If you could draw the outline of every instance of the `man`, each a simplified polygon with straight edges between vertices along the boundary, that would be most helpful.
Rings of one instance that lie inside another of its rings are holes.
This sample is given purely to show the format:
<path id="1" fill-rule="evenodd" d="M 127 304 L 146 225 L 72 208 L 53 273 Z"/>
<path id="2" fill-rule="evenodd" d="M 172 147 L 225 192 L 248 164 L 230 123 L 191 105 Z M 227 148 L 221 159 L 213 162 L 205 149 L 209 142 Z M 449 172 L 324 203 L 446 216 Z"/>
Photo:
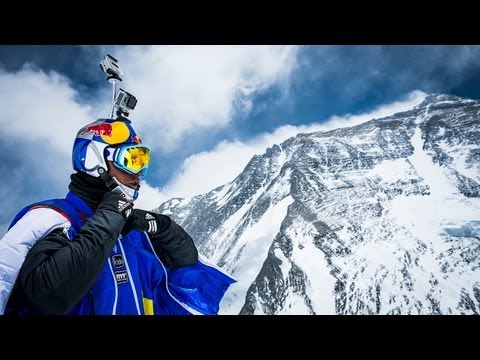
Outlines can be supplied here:
<path id="1" fill-rule="evenodd" d="M 78 133 L 73 146 L 72 159 L 76 173 L 72 174 L 68 193 L 65 199 L 52 199 L 25 207 L 15 218 L 0 244 L 0 313 L 13 314 L 216 314 L 225 291 L 234 280 L 204 260 L 200 261 L 197 249 L 190 235 L 180 226 L 167 216 L 133 208 L 140 186 L 140 177 L 145 175 L 150 164 L 150 147 L 143 144 L 126 118 L 101 119 L 82 128 Z"/>

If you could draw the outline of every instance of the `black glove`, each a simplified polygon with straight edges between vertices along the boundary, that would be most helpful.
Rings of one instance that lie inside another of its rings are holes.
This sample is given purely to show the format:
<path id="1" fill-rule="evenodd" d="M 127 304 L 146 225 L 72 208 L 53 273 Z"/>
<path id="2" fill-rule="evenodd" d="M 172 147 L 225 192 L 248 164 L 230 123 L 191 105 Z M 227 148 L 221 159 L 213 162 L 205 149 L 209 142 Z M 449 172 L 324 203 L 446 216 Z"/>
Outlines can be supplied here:
<path id="1" fill-rule="evenodd" d="M 132 205 L 123 197 L 119 194 L 111 191 L 108 191 L 104 196 L 97 209 L 97 211 L 103 209 L 112 210 L 122 215 L 126 221 L 132 213 L 133 209 Z"/>
<path id="2" fill-rule="evenodd" d="M 148 233 L 155 252 L 163 263 L 171 267 L 180 267 L 190 265 L 196 262 L 198 258 L 198 252 L 190 235 L 179 225 L 172 220 L 168 216 L 139 209 L 134 209 L 131 215 L 127 221 L 122 231 L 124 235 L 132 230 L 145 231 Z"/>
<path id="3" fill-rule="evenodd" d="M 161 232 L 170 225 L 170 218 L 164 215 L 146 211 L 141 209 L 133 209 L 132 213 L 128 219 L 122 231 L 122 234 L 126 234 L 132 230 L 145 231 L 150 235 L 154 235 Z"/>

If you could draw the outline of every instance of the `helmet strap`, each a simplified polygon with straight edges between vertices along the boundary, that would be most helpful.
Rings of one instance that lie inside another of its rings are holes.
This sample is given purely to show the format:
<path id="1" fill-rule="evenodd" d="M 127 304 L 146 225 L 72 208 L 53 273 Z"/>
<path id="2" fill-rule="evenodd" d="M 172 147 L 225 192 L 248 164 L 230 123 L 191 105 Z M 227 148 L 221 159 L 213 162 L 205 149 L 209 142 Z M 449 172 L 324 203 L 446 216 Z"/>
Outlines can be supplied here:
<path id="1" fill-rule="evenodd" d="M 118 186 L 113 177 L 109 175 L 107 171 L 102 167 L 99 167 L 97 171 L 98 171 L 100 177 L 105 183 L 108 189 L 113 190 Z"/>

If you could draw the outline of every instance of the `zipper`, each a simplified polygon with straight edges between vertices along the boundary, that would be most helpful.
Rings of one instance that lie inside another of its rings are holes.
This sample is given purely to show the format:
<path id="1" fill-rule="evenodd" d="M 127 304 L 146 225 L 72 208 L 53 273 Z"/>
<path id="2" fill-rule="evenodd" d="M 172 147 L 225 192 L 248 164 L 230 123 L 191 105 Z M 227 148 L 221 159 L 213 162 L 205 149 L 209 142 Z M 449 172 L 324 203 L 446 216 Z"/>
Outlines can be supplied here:
<path id="1" fill-rule="evenodd" d="M 91 315 L 95 315 L 95 308 L 93 295 L 93 291 L 91 290 L 89 290 L 89 298 L 91 305 Z"/>

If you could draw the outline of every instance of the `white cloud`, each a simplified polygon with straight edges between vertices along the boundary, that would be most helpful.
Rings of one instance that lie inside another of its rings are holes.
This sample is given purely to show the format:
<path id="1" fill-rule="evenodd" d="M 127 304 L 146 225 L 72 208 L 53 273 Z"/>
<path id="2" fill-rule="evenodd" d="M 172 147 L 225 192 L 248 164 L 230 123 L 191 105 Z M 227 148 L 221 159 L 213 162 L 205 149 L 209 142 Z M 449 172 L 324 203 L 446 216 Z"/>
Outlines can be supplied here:
<path id="1" fill-rule="evenodd" d="M 135 202 L 135 208 L 143 209 L 147 210 L 151 210 L 159 206 L 160 202 L 157 200 L 162 198 L 163 196 L 162 194 L 157 188 L 153 187 L 145 181 L 141 181 L 141 186 L 138 198 Z"/>
<path id="2" fill-rule="evenodd" d="M 79 128 L 92 121 L 91 108 L 80 104 L 76 100 L 77 94 L 70 85 L 69 80 L 55 72 L 46 73 L 42 71 L 35 71 L 27 65 L 15 73 L 9 73 L 0 69 L 0 96 L 2 100 L 2 105 L 0 109 L 0 125 L 2 129 L 2 136 L 7 136 L 18 139 L 20 144 L 31 145 L 38 141 L 47 142 L 54 146 L 56 151 L 70 153 L 74 138 Z"/>
<path id="3" fill-rule="evenodd" d="M 169 183 L 157 193 L 155 199 L 150 199 L 151 203 L 157 206 L 162 202 L 174 197 L 189 197 L 207 192 L 234 179 L 243 169 L 255 154 L 263 154 L 268 147 L 281 143 L 287 139 L 300 133 L 308 133 L 318 131 L 326 131 L 342 127 L 354 126 L 372 119 L 384 117 L 399 112 L 408 110 L 422 102 L 426 94 L 420 91 L 414 91 L 407 95 L 405 100 L 381 106 L 371 112 L 357 115 L 333 116 L 325 122 L 299 126 L 283 126 L 270 133 L 263 133 L 244 143 L 237 141 L 232 142 L 222 141 L 213 150 L 192 155 L 184 161 L 178 173 L 174 175 Z"/>
<path id="4" fill-rule="evenodd" d="M 252 97 L 255 92 L 273 85 L 285 86 L 289 76 L 295 65 L 298 47 L 292 46 L 123 46 L 114 48 L 124 74 L 124 80 L 120 85 L 140 99 L 130 117 L 137 131 L 143 138 L 164 151 L 169 151 L 181 145 L 181 137 L 200 128 L 217 128 L 227 125 L 237 111 L 247 113 L 252 106 Z M 81 97 L 72 87 L 68 79 L 58 73 L 35 70 L 27 64 L 20 71 L 13 73 L 6 72 L 0 68 L 0 94 L 2 98 L 2 106 L 0 110 L 0 124 L 4 135 L 18 138 L 25 142 L 48 141 L 60 151 L 69 153 L 78 128 L 99 118 L 108 116 L 106 104 L 110 103 L 109 87 L 107 83 L 94 104 L 87 106 L 78 102 Z M 95 47 L 95 51 L 106 51 L 106 47 Z"/>
<path id="5" fill-rule="evenodd" d="M 168 152 L 181 145 L 181 139 L 191 141 L 185 135 L 198 129 L 219 128 L 229 123 L 237 111 L 245 115 L 252 108 L 252 97 L 255 92 L 273 85 L 284 87 L 296 62 L 297 46 L 123 46 L 114 48 L 125 76 L 120 86 L 132 93 L 140 100 L 131 116 L 134 127 L 146 143 Z M 99 118 L 109 116 L 110 86 L 105 82 L 105 88 L 100 89 L 88 106 L 79 101 L 83 96 L 74 89 L 69 79 L 56 72 L 45 72 L 27 64 L 18 72 L 7 72 L 0 67 L 0 94 L 2 101 L 0 112 L 0 123 L 3 140 L 0 144 L 3 148 L 11 143 L 21 147 L 28 156 L 14 164 L 15 181 L 2 185 L 2 191 L 8 194 L 12 204 L 30 201 L 32 196 L 42 196 L 28 185 L 39 184 L 50 191 L 54 198 L 69 182 L 68 175 L 73 172 L 70 161 L 72 145 L 77 131 L 83 126 Z M 159 197 L 158 190 L 143 182 L 142 191 L 137 203 L 146 208 L 154 207 L 152 200 Z M 109 47 L 86 47 L 94 53 L 102 52 L 99 61 Z M 33 182 L 29 175 L 34 172 L 37 180 Z"/>
<path id="6" fill-rule="evenodd" d="M 79 128 L 92 120 L 90 107 L 79 104 L 76 100 L 78 95 L 72 88 L 66 78 L 54 72 L 47 73 L 35 70 L 27 65 L 17 72 L 9 73 L 0 68 L 0 96 L 2 103 L 0 110 L 0 125 L 1 131 L 0 150 L 12 152 L 0 165 L 1 172 L 5 177 L 0 190 L 1 197 L 9 206 L 0 216 L 0 220 L 8 222 L 0 225 L 0 230 L 4 230 L 16 212 L 29 203 L 66 194 L 70 174 L 74 172 L 71 163 L 71 150 L 76 133 Z"/>
<path id="7" fill-rule="evenodd" d="M 338 116 L 332 116 L 326 123 L 318 124 L 313 124 L 306 126 L 307 130 L 311 128 L 315 130 L 302 131 L 300 132 L 322 131 L 326 131 L 342 127 L 348 127 L 357 125 L 375 118 L 380 118 L 389 116 L 395 113 L 408 110 L 419 104 L 423 101 L 427 94 L 421 91 L 417 90 L 407 94 L 404 100 L 396 101 L 390 104 L 381 105 L 372 111 L 367 113 L 355 115 L 349 114 Z"/>
<path id="8" fill-rule="evenodd" d="M 285 91 L 288 78 L 295 66 L 298 47 L 294 46 L 126 46 L 113 49 L 124 74 L 124 81 L 119 85 L 138 98 L 138 103 L 130 116 L 143 140 L 166 152 L 171 151 L 180 146 L 186 135 L 195 133 L 198 129 L 220 128 L 228 124 L 236 114 L 247 114 L 252 107 L 252 98 L 255 93 L 274 85 L 282 87 Z"/>

